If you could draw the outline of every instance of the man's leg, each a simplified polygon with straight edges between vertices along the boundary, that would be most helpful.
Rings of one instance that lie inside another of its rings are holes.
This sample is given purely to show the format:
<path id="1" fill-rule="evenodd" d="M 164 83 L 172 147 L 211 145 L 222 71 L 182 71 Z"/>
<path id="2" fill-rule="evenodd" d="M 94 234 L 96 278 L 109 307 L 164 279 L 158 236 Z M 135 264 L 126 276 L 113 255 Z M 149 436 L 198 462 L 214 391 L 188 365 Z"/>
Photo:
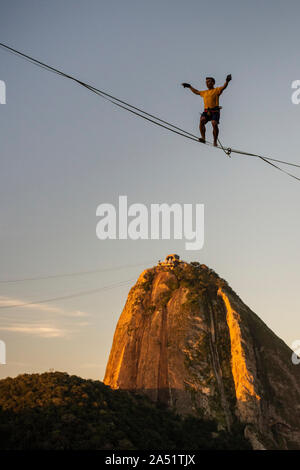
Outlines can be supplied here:
<path id="1" fill-rule="evenodd" d="M 205 116 L 201 116 L 200 120 L 200 124 L 199 126 L 201 137 L 204 144 L 205 142 L 205 136 L 206 130 L 205 126 L 207 122 L 207 118 Z"/>
<path id="2" fill-rule="evenodd" d="M 213 132 L 214 142 L 214 146 L 217 146 L 217 141 L 219 132 L 218 123 L 216 120 L 212 120 Z"/>

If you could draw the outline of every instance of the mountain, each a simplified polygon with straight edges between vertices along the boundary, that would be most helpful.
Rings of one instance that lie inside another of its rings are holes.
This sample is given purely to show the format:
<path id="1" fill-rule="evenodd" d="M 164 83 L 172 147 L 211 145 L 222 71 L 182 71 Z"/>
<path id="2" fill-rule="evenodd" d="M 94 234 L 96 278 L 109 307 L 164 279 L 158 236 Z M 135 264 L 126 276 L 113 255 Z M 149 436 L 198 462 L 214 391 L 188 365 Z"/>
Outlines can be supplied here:
<path id="1" fill-rule="evenodd" d="M 194 417 L 180 417 L 161 405 L 153 403 L 147 397 L 128 392 L 112 389 L 99 381 L 86 380 L 60 372 L 39 374 L 24 374 L 17 377 L 0 380 L 0 450 L 121 450 L 166 449 L 170 450 L 207 449 L 247 449 L 249 446 L 242 434 L 241 428 L 236 427 L 234 435 L 217 429 L 217 423 L 198 419 Z"/>
<path id="2" fill-rule="evenodd" d="M 241 425 L 253 449 L 300 449 L 300 368 L 291 362 L 292 350 L 270 330 L 258 316 L 248 308 L 226 282 L 205 265 L 194 262 L 188 263 L 180 261 L 178 255 L 170 255 L 164 262 L 144 271 L 130 291 L 124 308 L 117 325 L 103 383 L 114 389 L 130 390 L 148 395 L 152 401 L 163 404 L 183 416 L 193 416 L 206 420 L 213 420 L 218 423 L 218 427 L 230 433 L 236 425 Z"/>

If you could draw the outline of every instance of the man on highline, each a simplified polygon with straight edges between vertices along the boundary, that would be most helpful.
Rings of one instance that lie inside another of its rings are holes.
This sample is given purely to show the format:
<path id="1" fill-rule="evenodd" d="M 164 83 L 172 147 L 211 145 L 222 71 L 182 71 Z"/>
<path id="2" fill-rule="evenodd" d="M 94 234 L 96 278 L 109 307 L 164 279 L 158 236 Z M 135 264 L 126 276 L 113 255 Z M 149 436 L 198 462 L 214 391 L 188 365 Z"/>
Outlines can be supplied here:
<path id="1" fill-rule="evenodd" d="M 214 146 L 217 146 L 217 141 L 219 132 L 218 123 L 219 125 L 220 114 L 219 97 L 223 91 L 223 90 L 227 88 L 229 82 L 232 78 L 230 74 L 226 78 L 225 84 L 221 87 L 214 88 L 215 80 L 213 77 L 207 77 L 206 80 L 207 90 L 200 91 L 196 89 L 187 83 L 182 83 L 183 88 L 190 88 L 193 93 L 199 95 L 203 98 L 204 102 L 204 111 L 201 115 L 199 129 L 200 127 L 201 138 L 198 140 L 203 143 L 206 143 L 205 136 L 206 129 L 205 127 L 208 121 L 211 121 L 213 128 Z"/>

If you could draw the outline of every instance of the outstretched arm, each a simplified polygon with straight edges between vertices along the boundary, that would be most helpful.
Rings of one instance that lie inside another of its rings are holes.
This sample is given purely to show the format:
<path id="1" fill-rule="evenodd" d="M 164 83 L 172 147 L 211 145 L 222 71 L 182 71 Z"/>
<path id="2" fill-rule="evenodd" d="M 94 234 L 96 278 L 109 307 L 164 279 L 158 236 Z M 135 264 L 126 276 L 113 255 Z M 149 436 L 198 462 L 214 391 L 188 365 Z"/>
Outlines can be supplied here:
<path id="1" fill-rule="evenodd" d="M 221 88 L 220 86 L 220 94 L 227 88 L 228 84 L 231 80 L 232 79 L 231 74 L 229 75 L 227 75 L 225 83 Z"/>
<path id="2" fill-rule="evenodd" d="M 200 91 L 199 91 L 190 85 L 191 84 L 186 83 L 182 83 L 182 86 L 185 88 L 190 88 L 191 91 L 196 94 L 200 94 Z"/>

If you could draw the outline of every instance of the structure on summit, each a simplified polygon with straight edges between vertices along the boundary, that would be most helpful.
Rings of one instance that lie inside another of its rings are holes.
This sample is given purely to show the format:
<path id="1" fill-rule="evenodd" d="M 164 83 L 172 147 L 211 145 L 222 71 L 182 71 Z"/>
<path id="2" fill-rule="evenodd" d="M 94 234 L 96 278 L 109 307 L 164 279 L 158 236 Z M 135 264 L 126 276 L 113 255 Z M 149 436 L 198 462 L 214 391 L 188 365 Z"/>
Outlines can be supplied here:
<path id="1" fill-rule="evenodd" d="M 167 255 L 164 262 L 161 262 L 161 261 L 157 264 L 161 265 L 170 266 L 170 267 L 178 265 L 181 261 L 180 260 L 180 256 L 176 254 L 171 254 Z"/>

